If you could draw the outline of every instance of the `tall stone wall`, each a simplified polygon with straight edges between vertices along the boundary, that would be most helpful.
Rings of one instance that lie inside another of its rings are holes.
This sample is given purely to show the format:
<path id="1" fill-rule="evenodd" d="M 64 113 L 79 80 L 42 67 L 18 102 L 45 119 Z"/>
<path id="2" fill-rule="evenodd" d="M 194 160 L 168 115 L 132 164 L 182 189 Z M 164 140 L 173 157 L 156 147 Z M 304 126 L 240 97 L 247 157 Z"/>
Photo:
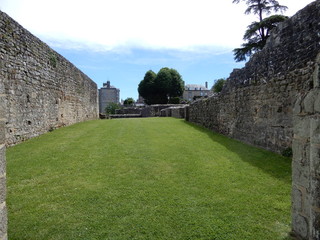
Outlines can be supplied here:
<path id="1" fill-rule="evenodd" d="M 244 68 L 234 70 L 228 79 L 226 85 L 220 94 L 207 99 L 198 101 L 190 105 L 189 116 L 190 121 L 248 143 L 279 153 L 292 145 L 293 131 L 293 104 L 298 94 L 310 91 L 313 87 L 312 75 L 315 67 L 315 60 L 320 48 L 320 27 L 319 23 L 320 15 L 320 2 L 317 1 L 309 5 L 275 29 L 263 50 L 253 56 Z"/>
<path id="2" fill-rule="evenodd" d="M 88 77 L 68 61 L 22 27 L 16 22 L 3 12 L 0 12 L 0 88 L 6 96 L 5 100 L 7 106 L 5 118 L 6 118 L 6 144 L 14 144 L 62 126 L 69 125 L 78 122 L 98 118 L 97 85 Z"/>
<path id="3" fill-rule="evenodd" d="M 293 169 L 292 200 L 292 216 L 293 230 L 299 238 L 313 240 L 320 239 L 320 77 L 319 73 L 320 57 L 320 53 L 313 77 L 315 87 L 310 92 L 299 95 L 294 106 L 294 131 L 293 148 L 294 152 L 292 165 Z"/>
<path id="4" fill-rule="evenodd" d="M 298 239 L 313 240 L 320 240 L 320 76 L 320 1 L 318 0 L 307 6 L 274 30 L 265 47 L 262 51 L 254 55 L 244 68 L 235 70 L 231 74 L 221 94 L 191 104 L 188 110 L 188 116 L 189 120 L 208 128 L 248 143 L 278 152 L 292 146 L 293 151 L 292 176 L 293 181 L 292 192 L 292 227 L 293 233 Z"/>

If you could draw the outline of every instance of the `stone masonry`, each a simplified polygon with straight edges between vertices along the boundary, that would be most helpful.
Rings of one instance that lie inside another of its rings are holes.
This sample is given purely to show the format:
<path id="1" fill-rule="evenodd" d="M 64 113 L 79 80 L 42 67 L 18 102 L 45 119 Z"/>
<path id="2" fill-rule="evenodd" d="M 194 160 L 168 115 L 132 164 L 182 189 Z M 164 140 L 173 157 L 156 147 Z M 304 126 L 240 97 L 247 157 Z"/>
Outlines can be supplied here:
<path id="1" fill-rule="evenodd" d="M 7 221 L 6 200 L 6 170 L 5 149 L 5 123 L 6 121 L 5 116 L 5 112 L 6 108 L 5 105 L 6 104 L 5 97 L 3 90 L 3 89 L 0 88 L 0 240 L 6 240 L 7 238 Z"/>
<path id="2" fill-rule="evenodd" d="M 25 140 L 62 126 L 69 125 L 78 122 L 98 118 L 97 85 L 90 79 L 72 64 L 22 27 L 6 14 L 0 11 L 0 240 L 7 240 L 6 180 L 5 146 L 18 143 Z"/>
<path id="3" fill-rule="evenodd" d="M 304 8 L 291 18 L 279 25 L 272 33 L 264 49 L 253 56 L 244 68 L 234 70 L 229 77 L 223 90 L 220 94 L 191 104 L 186 118 L 190 121 L 247 143 L 280 153 L 284 150 L 292 147 L 293 151 L 292 176 L 293 180 L 292 193 L 292 227 L 293 233 L 298 239 L 313 240 L 320 240 L 320 76 L 320 0 L 317 0 Z"/>
<path id="4" fill-rule="evenodd" d="M 69 125 L 78 122 L 98 118 L 97 85 L 88 77 L 67 60 L 18 24 L 5 13 L 0 12 L 0 89 L 5 94 L 6 108 L 5 122 L 6 132 L 6 144 L 9 145 L 17 143 L 49 131 L 59 127 Z"/>
<path id="5" fill-rule="evenodd" d="M 273 32 L 264 49 L 251 57 L 243 69 L 235 69 L 229 77 L 223 90 L 219 95 L 195 102 L 190 105 L 189 116 L 190 121 L 247 143 L 280 153 L 284 150 L 291 147 L 293 136 L 293 104 L 298 94 L 310 91 L 313 87 L 313 83 L 310 79 L 315 67 L 314 61 L 320 49 L 320 27 L 319 23 L 320 15 L 320 2 L 316 1 L 306 7 L 291 18 L 278 26 Z"/>
<path id="6" fill-rule="evenodd" d="M 292 220 L 294 233 L 300 238 L 313 240 L 320 239 L 320 74 L 319 70 L 320 62 L 320 53 L 319 55 L 317 65 L 313 74 L 314 88 L 310 92 L 299 95 L 294 106 L 293 112 L 294 114 L 294 134 L 293 145 L 294 153 L 292 166 L 293 170 L 292 201 Z"/>

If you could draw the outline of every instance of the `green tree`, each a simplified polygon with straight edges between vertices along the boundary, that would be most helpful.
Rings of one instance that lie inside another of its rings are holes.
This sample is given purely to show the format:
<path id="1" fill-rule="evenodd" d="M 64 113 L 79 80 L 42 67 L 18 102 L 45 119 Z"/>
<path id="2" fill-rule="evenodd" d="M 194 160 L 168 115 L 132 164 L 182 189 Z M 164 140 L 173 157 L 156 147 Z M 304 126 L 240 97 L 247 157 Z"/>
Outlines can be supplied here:
<path id="1" fill-rule="evenodd" d="M 176 69 L 164 68 L 160 69 L 160 71 L 156 74 L 151 70 L 146 73 L 144 79 L 140 83 L 138 89 L 139 94 L 144 98 L 147 104 L 165 104 L 169 102 L 176 101 L 174 100 L 169 100 L 181 96 L 183 92 L 183 88 L 184 84 L 181 76 Z"/>
<path id="2" fill-rule="evenodd" d="M 120 105 L 116 103 L 111 102 L 109 103 L 108 103 L 105 109 L 105 111 L 107 115 L 111 114 L 115 114 L 115 110 L 118 109 L 120 109 Z"/>
<path id="3" fill-rule="evenodd" d="M 143 80 L 139 83 L 138 89 L 139 95 L 143 97 L 145 99 L 145 103 L 148 104 L 152 104 L 154 101 L 155 96 L 154 95 L 154 82 L 157 75 L 151 70 L 150 70 L 146 72 L 146 73 Z"/>
<path id="4" fill-rule="evenodd" d="M 218 93 L 219 91 L 220 93 L 226 81 L 226 79 L 222 78 L 220 79 L 215 80 L 214 84 L 211 89 L 212 91 Z"/>
<path id="5" fill-rule="evenodd" d="M 135 101 L 133 98 L 128 98 L 124 100 L 124 105 L 129 106 L 130 106 L 134 105 Z"/>
<path id="6" fill-rule="evenodd" d="M 264 14 L 269 15 L 273 12 L 281 12 L 286 11 L 287 7 L 279 4 L 279 2 L 275 0 L 233 0 L 233 3 L 238 3 L 241 1 L 245 1 L 248 6 L 244 14 L 250 14 L 252 13 L 258 16 L 259 21 L 256 21 L 249 25 L 242 39 L 248 42 L 242 44 L 242 48 L 237 48 L 233 50 L 234 54 L 234 57 L 237 62 L 244 61 L 254 53 L 261 50 L 265 45 L 267 40 L 270 35 L 270 31 L 275 27 L 281 22 L 288 18 L 282 15 L 274 15 L 264 18 Z"/>

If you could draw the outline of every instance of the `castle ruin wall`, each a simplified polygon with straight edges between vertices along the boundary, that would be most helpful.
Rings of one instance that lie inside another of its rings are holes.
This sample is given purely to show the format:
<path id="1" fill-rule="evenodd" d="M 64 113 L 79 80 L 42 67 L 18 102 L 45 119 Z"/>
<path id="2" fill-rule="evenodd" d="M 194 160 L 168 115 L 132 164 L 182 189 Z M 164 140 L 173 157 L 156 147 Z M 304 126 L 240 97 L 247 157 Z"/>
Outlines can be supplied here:
<path id="1" fill-rule="evenodd" d="M 263 50 L 253 56 L 244 68 L 234 70 L 228 79 L 221 93 L 209 98 L 194 102 L 188 109 L 188 119 L 192 122 L 250 144 L 280 153 L 284 150 L 292 147 L 293 151 L 292 174 L 292 232 L 296 239 L 313 240 L 320 240 L 320 76 L 320 1 L 317 0 L 304 8 L 295 15 L 278 26 L 273 32 Z"/>
<path id="2" fill-rule="evenodd" d="M 5 125 L 6 121 L 5 116 L 6 106 L 5 95 L 3 89 L 0 89 L 0 240 L 7 240 L 7 220 L 6 199 L 6 172 L 5 145 Z"/>
<path id="3" fill-rule="evenodd" d="M 315 60 L 320 48 L 320 27 L 319 23 L 320 15 L 320 2 L 316 1 L 306 7 L 291 18 L 281 24 L 274 30 L 265 47 L 262 51 L 254 54 L 242 69 L 235 69 L 230 75 L 221 93 L 203 100 L 199 100 L 191 104 L 189 110 L 189 121 L 196 123 L 210 129 L 250 144 L 280 153 L 284 150 L 291 147 L 293 136 L 293 104 L 298 94 L 310 91 L 313 87 L 312 76 L 315 66 Z"/>
<path id="4" fill-rule="evenodd" d="M 15 144 L 53 129 L 82 121 L 94 119 L 98 118 L 97 85 L 92 80 L 78 69 L 71 63 L 25 29 L 3 12 L 0 12 L 0 88 L 5 95 L 6 107 L 6 144 L 9 145 Z"/>

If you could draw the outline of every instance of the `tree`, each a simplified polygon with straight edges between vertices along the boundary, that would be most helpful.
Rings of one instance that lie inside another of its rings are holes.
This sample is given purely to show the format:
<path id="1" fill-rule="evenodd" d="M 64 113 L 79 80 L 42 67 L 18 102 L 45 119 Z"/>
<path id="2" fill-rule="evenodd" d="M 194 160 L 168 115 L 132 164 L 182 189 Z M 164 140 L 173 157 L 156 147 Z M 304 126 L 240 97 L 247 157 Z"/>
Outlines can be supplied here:
<path id="1" fill-rule="evenodd" d="M 248 26 L 243 38 L 247 42 L 243 44 L 241 48 L 237 48 L 233 50 L 235 60 L 238 62 L 246 60 L 246 57 L 250 57 L 254 53 L 260 51 L 264 47 L 272 29 L 277 26 L 281 22 L 288 18 L 282 15 L 274 15 L 264 18 L 263 14 L 270 15 L 272 11 L 277 12 L 281 12 L 286 11 L 287 7 L 279 4 L 279 2 L 275 0 L 233 0 L 233 3 L 237 4 L 241 1 L 245 1 L 248 6 L 244 14 L 254 13 L 252 14 L 258 15 L 259 21 L 254 22 Z"/>
<path id="2" fill-rule="evenodd" d="M 105 109 L 105 111 L 107 115 L 111 114 L 115 114 L 115 110 L 117 109 L 121 109 L 120 108 L 119 104 L 111 102 L 109 103 L 108 103 Z"/>
<path id="3" fill-rule="evenodd" d="M 148 104 L 152 104 L 154 101 L 154 81 L 157 75 L 151 70 L 150 70 L 146 72 L 146 73 L 143 80 L 139 83 L 138 89 L 139 95 L 143 97 L 145 99 L 145 103 Z"/>
<path id="4" fill-rule="evenodd" d="M 165 67 L 165 68 L 160 69 L 160 71 L 156 74 L 151 70 L 146 73 L 144 79 L 140 83 L 138 89 L 139 94 L 144 98 L 147 104 L 165 104 L 169 102 L 175 102 L 177 101 L 172 99 L 182 96 L 183 92 L 183 86 L 184 86 L 182 78 L 178 71 L 174 69 Z"/>
<path id="5" fill-rule="evenodd" d="M 218 93 L 219 91 L 220 93 L 226 81 L 224 78 L 219 79 L 215 80 L 215 82 L 211 89 L 212 91 Z"/>
<path id="6" fill-rule="evenodd" d="M 135 102 L 133 98 L 128 98 L 124 100 L 124 105 L 128 106 L 132 106 Z"/>

